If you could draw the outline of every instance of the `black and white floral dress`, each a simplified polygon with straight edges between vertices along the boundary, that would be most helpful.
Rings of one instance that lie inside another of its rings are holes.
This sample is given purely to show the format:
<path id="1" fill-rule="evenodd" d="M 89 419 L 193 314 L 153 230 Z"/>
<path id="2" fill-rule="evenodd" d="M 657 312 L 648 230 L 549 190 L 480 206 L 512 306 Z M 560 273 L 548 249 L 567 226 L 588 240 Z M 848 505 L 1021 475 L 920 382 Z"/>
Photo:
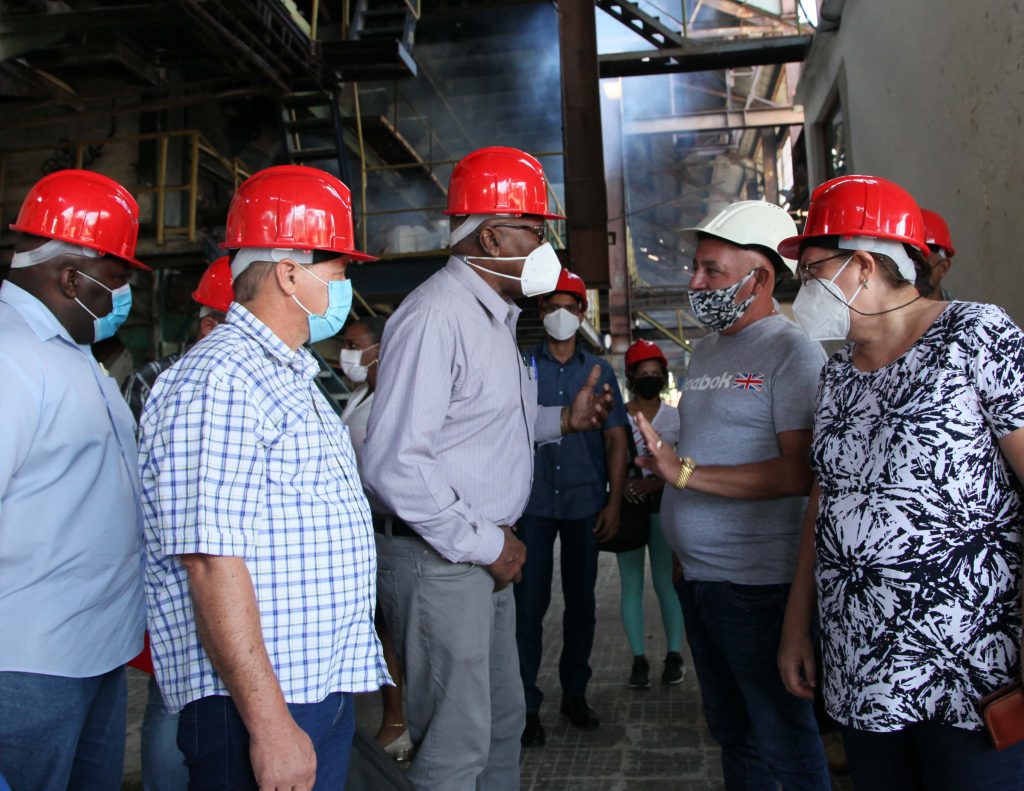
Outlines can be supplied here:
<path id="1" fill-rule="evenodd" d="M 998 449 L 997 439 L 1024 426 L 1024 334 L 1000 308 L 984 304 L 952 302 L 906 354 L 881 370 L 863 373 L 852 364 L 852 344 L 835 354 L 822 372 L 815 417 L 812 463 L 822 489 L 816 530 L 816 573 L 823 638 L 826 706 L 835 720 L 861 730 L 884 732 L 927 720 L 972 730 L 982 727 L 977 705 L 982 696 L 1018 676 L 1021 629 L 1021 533 L 1024 516 L 1021 487 Z"/>

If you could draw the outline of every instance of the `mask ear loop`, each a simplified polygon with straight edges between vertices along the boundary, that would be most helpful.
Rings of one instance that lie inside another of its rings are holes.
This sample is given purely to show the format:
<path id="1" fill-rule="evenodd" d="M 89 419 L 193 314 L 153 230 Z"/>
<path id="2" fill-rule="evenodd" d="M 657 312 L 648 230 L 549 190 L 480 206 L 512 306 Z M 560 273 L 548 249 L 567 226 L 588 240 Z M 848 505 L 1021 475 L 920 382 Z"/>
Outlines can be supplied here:
<path id="1" fill-rule="evenodd" d="M 920 293 L 913 299 L 903 304 L 883 311 L 873 312 L 866 312 L 858 310 L 851 305 L 853 301 L 859 293 L 867 287 L 867 282 L 863 281 L 848 301 L 833 292 L 827 285 L 834 282 L 853 258 L 855 254 L 851 254 L 847 260 L 835 275 L 828 282 L 816 277 L 813 279 L 819 282 L 826 292 L 835 299 L 839 301 L 843 304 L 850 310 L 859 315 L 867 317 L 883 315 L 900 310 L 913 304 L 923 297 Z"/>

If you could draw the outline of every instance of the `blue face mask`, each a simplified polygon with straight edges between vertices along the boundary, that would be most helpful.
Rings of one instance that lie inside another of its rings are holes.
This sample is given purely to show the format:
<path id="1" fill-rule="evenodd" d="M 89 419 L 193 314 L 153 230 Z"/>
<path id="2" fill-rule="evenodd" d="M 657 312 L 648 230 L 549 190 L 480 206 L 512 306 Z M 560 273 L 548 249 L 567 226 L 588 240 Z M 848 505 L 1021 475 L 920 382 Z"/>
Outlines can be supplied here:
<path id="1" fill-rule="evenodd" d="M 102 341 L 114 336 L 120 327 L 124 324 L 128 317 L 132 306 L 132 295 L 130 285 L 126 284 L 116 289 L 111 289 L 99 281 L 80 271 L 76 270 L 82 276 L 110 292 L 112 296 L 112 310 L 102 318 L 98 316 L 76 297 L 75 301 L 94 319 L 94 343 Z"/>
<path id="2" fill-rule="evenodd" d="M 310 343 L 315 343 L 335 335 L 342 329 L 351 309 L 353 297 L 351 281 L 347 279 L 341 280 L 325 281 L 304 267 L 299 267 L 305 272 L 328 287 L 328 305 L 324 314 L 315 314 L 310 311 L 292 294 L 293 299 L 307 314 L 310 333 Z"/>

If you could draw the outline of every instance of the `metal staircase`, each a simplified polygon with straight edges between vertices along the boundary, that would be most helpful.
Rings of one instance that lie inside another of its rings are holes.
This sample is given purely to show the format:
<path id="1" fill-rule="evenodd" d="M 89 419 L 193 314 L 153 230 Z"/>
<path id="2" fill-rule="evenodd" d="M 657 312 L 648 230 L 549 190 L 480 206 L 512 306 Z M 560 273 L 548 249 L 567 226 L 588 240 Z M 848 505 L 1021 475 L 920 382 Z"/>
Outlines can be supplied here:
<path id="1" fill-rule="evenodd" d="M 340 86 L 328 91 L 313 88 L 284 95 L 281 100 L 281 114 L 284 149 L 290 163 L 313 166 L 337 175 L 342 181 L 351 186 L 348 164 L 344 146 L 342 121 L 340 113 Z"/>
<path id="2" fill-rule="evenodd" d="M 663 23 L 659 17 L 653 16 L 642 10 L 639 4 L 625 0 L 597 0 L 595 5 L 659 49 L 686 49 L 690 44 L 680 31 L 675 30 Z"/>

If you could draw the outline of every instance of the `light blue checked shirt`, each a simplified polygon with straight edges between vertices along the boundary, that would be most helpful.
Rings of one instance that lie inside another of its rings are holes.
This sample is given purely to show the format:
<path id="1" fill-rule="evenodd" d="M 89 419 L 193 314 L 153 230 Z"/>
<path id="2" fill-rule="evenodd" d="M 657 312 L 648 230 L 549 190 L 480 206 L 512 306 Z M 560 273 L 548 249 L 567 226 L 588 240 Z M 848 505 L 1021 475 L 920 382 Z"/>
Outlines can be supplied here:
<path id="1" fill-rule="evenodd" d="M 370 514 L 356 470 L 356 462 L 347 430 L 313 383 L 319 367 L 305 350 L 292 351 L 265 325 L 239 304 L 233 304 L 225 321 L 157 380 L 143 413 L 140 429 L 140 460 L 147 571 L 146 588 L 154 668 L 166 702 L 173 711 L 207 695 L 229 694 L 199 641 L 186 572 L 178 556 L 192 553 L 243 557 L 253 580 L 268 654 L 288 703 L 316 703 L 335 691 L 360 692 L 376 689 L 388 680 L 374 626 L 376 560 Z"/>

